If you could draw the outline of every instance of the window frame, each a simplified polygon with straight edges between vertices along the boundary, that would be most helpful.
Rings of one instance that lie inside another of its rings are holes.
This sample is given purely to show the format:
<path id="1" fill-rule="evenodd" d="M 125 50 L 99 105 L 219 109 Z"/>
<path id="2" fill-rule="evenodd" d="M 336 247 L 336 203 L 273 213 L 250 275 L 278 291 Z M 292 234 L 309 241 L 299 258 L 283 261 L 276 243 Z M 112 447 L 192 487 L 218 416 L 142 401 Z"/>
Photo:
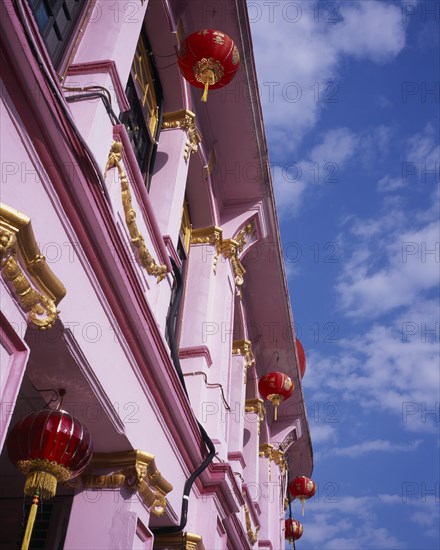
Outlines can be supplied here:
<path id="1" fill-rule="evenodd" d="M 163 106 L 163 95 L 159 77 L 152 50 L 145 29 L 142 28 L 138 40 L 125 92 L 132 108 L 120 114 L 121 123 L 124 124 L 148 190 L 150 185 L 151 176 L 157 149 L 158 139 L 161 129 Z M 135 141 L 139 141 L 139 135 L 144 139 L 147 145 L 140 150 Z"/>
<path id="2" fill-rule="evenodd" d="M 49 57 L 55 69 L 60 70 L 76 30 L 82 21 L 87 5 L 87 0 L 46 0 L 27 0 L 28 5 Z M 58 38 L 58 42 L 54 47 L 49 40 L 51 33 L 55 33 Z M 64 13 L 65 24 L 63 29 L 60 28 L 60 13 Z"/>

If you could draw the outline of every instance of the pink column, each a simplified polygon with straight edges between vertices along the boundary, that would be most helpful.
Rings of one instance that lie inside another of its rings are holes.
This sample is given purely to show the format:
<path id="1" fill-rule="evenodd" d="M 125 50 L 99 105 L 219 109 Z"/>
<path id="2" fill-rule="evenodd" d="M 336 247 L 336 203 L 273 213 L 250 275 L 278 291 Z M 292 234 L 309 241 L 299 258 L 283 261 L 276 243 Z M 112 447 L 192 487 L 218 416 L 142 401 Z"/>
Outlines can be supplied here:
<path id="1" fill-rule="evenodd" d="M 123 496 L 119 491 L 109 490 L 85 490 L 74 496 L 64 548 L 68 550 L 76 550 L 80 548 L 91 550 L 112 550 L 118 548 L 131 549 L 134 543 L 138 544 L 139 535 L 135 534 L 139 532 L 139 525 L 147 526 L 149 521 L 149 514 L 141 504 L 136 496 L 129 497 Z M 143 533 L 141 538 L 147 538 L 148 533 Z M 137 522 L 140 517 L 141 523 Z"/>
<path id="2" fill-rule="evenodd" d="M 193 232 L 185 290 L 183 309 L 182 329 L 180 343 L 180 348 L 196 348 L 204 345 L 209 351 L 213 366 L 203 368 L 209 382 L 222 385 L 225 396 L 229 395 L 230 382 L 229 378 L 232 347 L 232 329 L 234 288 L 233 277 L 229 262 L 219 260 L 216 256 L 215 235 L 220 236 L 222 232 L 217 227 Z M 220 391 L 211 389 L 205 392 L 203 378 L 193 382 L 193 396 L 194 405 L 200 404 L 200 395 L 204 398 L 202 420 L 208 433 L 218 444 L 221 457 L 227 461 L 226 434 L 226 414 Z M 185 361 L 185 371 L 195 366 Z"/>

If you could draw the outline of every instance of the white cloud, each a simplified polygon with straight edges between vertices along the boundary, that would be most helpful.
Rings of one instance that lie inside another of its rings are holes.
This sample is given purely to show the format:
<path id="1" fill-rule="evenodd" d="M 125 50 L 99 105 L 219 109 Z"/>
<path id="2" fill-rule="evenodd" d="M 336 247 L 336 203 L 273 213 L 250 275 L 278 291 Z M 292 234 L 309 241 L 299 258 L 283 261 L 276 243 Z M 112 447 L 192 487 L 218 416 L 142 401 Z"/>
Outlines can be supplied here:
<path id="1" fill-rule="evenodd" d="M 402 168 L 398 176 L 393 176 L 387 175 L 380 179 L 377 184 L 377 188 L 379 192 L 392 192 L 410 186 L 423 186 L 424 189 L 428 183 L 440 182 L 440 146 L 438 143 L 438 134 L 429 122 L 423 130 L 411 136 L 403 146 L 404 154 L 404 160 L 402 164 Z"/>
<path id="2" fill-rule="evenodd" d="M 353 156 L 358 148 L 360 138 L 347 128 L 333 128 L 322 135 L 322 141 L 311 149 L 306 158 L 296 162 L 289 162 L 282 166 L 272 165 L 272 174 L 277 204 L 277 210 L 280 217 L 294 216 L 298 214 L 302 205 L 306 191 L 312 185 L 329 185 L 338 181 L 339 173 Z"/>
<path id="3" fill-rule="evenodd" d="M 322 443 L 326 443 L 330 442 L 333 443 L 337 441 L 337 435 L 335 427 L 331 425 L 327 424 L 319 424 L 311 422 L 309 424 L 312 440 L 315 445 Z"/>
<path id="4" fill-rule="evenodd" d="M 395 191 L 395 190 L 406 186 L 404 182 L 402 177 L 390 177 L 388 174 L 378 181 L 377 186 L 379 192 L 386 192 Z"/>
<path id="5" fill-rule="evenodd" d="M 367 548 L 380 550 L 397 548 L 401 549 L 406 548 L 405 542 L 392 535 L 388 529 L 381 525 L 381 519 L 384 508 L 395 508 L 402 520 L 423 528 L 423 535 L 438 538 L 439 507 L 432 495 L 423 501 L 419 498 L 409 498 L 404 500 L 401 494 L 380 494 L 372 496 L 356 496 L 346 495 L 331 501 L 316 500 L 307 507 L 307 527 L 301 540 L 304 547 L 310 548 L 359 550 Z"/>
<path id="6" fill-rule="evenodd" d="M 354 445 L 346 447 L 333 447 L 325 452 L 325 456 L 346 456 L 351 458 L 355 458 L 372 452 L 384 452 L 388 453 L 397 452 L 411 452 L 417 449 L 423 441 L 417 440 L 411 443 L 397 444 L 386 440 L 376 439 L 377 440 L 367 441 Z"/>
<path id="7" fill-rule="evenodd" d="M 318 11 L 308 2 L 300 1 L 293 3 L 248 2 L 257 67 L 266 127 L 271 137 L 272 147 L 277 144 L 284 149 L 294 150 L 303 137 L 315 124 L 323 107 L 330 106 L 332 101 L 338 101 L 337 81 L 340 64 L 344 56 L 370 60 L 377 63 L 383 63 L 391 60 L 405 47 L 405 29 L 400 8 L 395 5 L 373 0 L 358 2 L 333 3 L 339 13 L 332 13 L 324 6 Z M 292 4 L 298 8 L 293 10 Z"/>

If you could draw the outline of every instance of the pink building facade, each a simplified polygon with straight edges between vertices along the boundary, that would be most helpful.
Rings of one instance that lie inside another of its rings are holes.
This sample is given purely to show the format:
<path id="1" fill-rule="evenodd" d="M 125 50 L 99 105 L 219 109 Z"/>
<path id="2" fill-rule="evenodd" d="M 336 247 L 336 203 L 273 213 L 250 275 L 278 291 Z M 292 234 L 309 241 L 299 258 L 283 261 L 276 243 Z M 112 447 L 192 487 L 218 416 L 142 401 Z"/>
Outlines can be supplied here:
<path id="1" fill-rule="evenodd" d="M 288 478 L 312 475 L 313 459 L 280 240 L 245 0 L 232 1 L 132 0 L 113 2 L 106 0 L 5 0 L 1 6 L 1 208 L 0 215 L 1 303 L 0 548 L 15 548 L 22 535 L 23 477 L 8 461 L 5 445 L 8 430 L 27 413 L 43 407 L 61 387 L 66 390 L 63 407 L 87 426 L 93 438 L 94 458 L 87 471 L 67 485 L 58 487 L 56 498 L 44 503 L 31 548 L 100 549 L 180 548 L 215 549 L 284 548 L 284 521 Z M 184 36 L 204 28 L 216 28 L 232 37 L 240 53 L 241 67 L 230 86 L 209 93 L 207 104 L 200 102 L 201 91 L 190 86 L 178 71 L 177 51 Z M 288 375 L 296 386 L 292 396 L 280 405 L 276 422 L 272 405 L 258 395 L 258 379 L 274 369 Z M 185 484 L 193 473 L 199 473 L 185 498 Z"/>

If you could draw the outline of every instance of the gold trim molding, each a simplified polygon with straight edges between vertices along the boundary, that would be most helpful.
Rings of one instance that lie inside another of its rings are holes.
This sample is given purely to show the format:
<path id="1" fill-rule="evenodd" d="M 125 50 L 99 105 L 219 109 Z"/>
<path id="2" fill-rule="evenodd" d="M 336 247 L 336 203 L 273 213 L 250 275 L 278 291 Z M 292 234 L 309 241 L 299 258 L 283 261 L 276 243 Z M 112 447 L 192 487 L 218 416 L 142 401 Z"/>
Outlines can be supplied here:
<path id="1" fill-rule="evenodd" d="M 259 456 L 267 458 L 269 461 L 268 467 L 269 469 L 269 481 L 271 481 L 271 462 L 274 462 L 279 468 L 281 476 L 287 471 L 287 464 L 284 453 L 281 449 L 277 449 L 273 447 L 273 445 L 265 443 L 267 444 L 261 444 L 259 448 Z"/>
<path id="2" fill-rule="evenodd" d="M 191 245 L 206 244 L 212 245 L 215 249 L 213 269 L 215 275 L 217 270 L 218 258 L 222 251 L 222 229 L 216 226 L 210 226 L 212 227 L 205 228 L 193 229 L 191 237 Z"/>
<path id="3" fill-rule="evenodd" d="M 138 493 L 139 497 L 155 516 L 160 516 L 164 514 L 166 507 L 166 496 L 174 488 L 162 475 L 157 468 L 154 455 L 140 450 L 127 451 L 108 453 L 94 453 L 90 464 L 85 473 L 67 484 L 71 486 L 87 489 L 113 489 L 124 488 L 134 493 Z M 109 474 L 99 474 L 91 473 L 97 470 L 109 470 Z"/>
<path id="4" fill-rule="evenodd" d="M 260 434 L 261 428 L 261 423 L 264 419 L 265 413 L 264 403 L 262 399 L 258 398 L 250 399 L 245 401 L 245 413 L 253 413 L 258 415 L 258 434 Z"/>
<path id="5" fill-rule="evenodd" d="M 195 118 L 196 116 L 193 112 L 186 109 L 172 112 L 164 113 L 162 121 L 162 130 L 175 129 L 186 129 L 188 138 L 184 152 L 184 158 L 187 162 L 191 154 L 198 152 L 198 146 L 202 140 L 201 135 L 195 124 Z"/>
<path id="6" fill-rule="evenodd" d="M 146 270 L 148 274 L 156 277 L 158 284 L 166 277 L 167 269 L 165 265 L 158 265 L 146 246 L 143 236 L 139 232 L 136 222 L 136 213 L 132 206 L 132 199 L 128 179 L 126 174 L 121 165 L 122 158 L 123 146 L 121 142 L 113 141 L 111 147 L 105 171 L 105 176 L 109 169 L 116 167 L 118 169 L 121 187 L 122 200 L 125 216 L 126 223 L 131 239 L 131 243 L 136 247 L 140 263 Z"/>
<path id="7" fill-rule="evenodd" d="M 256 526 L 255 531 L 252 530 L 252 524 L 249 510 L 246 504 L 246 502 L 244 502 L 243 506 L 245 514 L 245 518 L 247 534 L 249 542 L 252 547 L 258 540 L 259 526 Z M 243 493 L 243 498 L 245 498 L 245 493 Z"/>
<path id="8" fill-rule="evenodd" d="M 237 234 L 234 239 L 227 239 L 223 240 L 222 229 L 216 226 L 212 226 L 207 228 L 194 229 L 192 233 L 191 244 L 209 244 L 215 246 L 214 264 L 213 269 L 216 274 L 218 258 L 221 253 L 225 258 L 230 260 L 235 279 L 236 286 L 240 287 L 244 282 L 244 275 L 246 271 L 241 262 L 239 256 L 247 242 L 247 236 L 254 236 L 254 229 L 252 223 L 249 223 L 241 230 Z"/>
<path id="9" fill-rule="evenodd" d="M 245 358 L 244 379 L 245 386 L 247 382 L 247 375 L 248 369 L 255 366 L 256 362 L 255 356 L 252 351 L 251 342 L 247 340 L 238 340 L 233 342 L 232 347 L 232 355 L 241 355 Z"/>
<path id="10" fill-rule="evenodd" d="M 181 550 L 205 550 L 205 548 L 202 537 L 197 534 L 186 532 L 185 533 L 179 532 L 177 533 L 162 535 L 155 535 L 155 541 L 154 546 L 159 549 L 174 550 L 172 549 Z"/>
<path id="11" fill-rule="evenodd" d="M 0 271 L 21 307 L 28 315 L 28 321 L 41 330 L 50 329 L 54 324 L 58 317 L 57 305 L 66 294 L 66 290 L 64 286 L 48 266 L 37 245 L 29 217 L 4 203 L 0 203 Z"/>

